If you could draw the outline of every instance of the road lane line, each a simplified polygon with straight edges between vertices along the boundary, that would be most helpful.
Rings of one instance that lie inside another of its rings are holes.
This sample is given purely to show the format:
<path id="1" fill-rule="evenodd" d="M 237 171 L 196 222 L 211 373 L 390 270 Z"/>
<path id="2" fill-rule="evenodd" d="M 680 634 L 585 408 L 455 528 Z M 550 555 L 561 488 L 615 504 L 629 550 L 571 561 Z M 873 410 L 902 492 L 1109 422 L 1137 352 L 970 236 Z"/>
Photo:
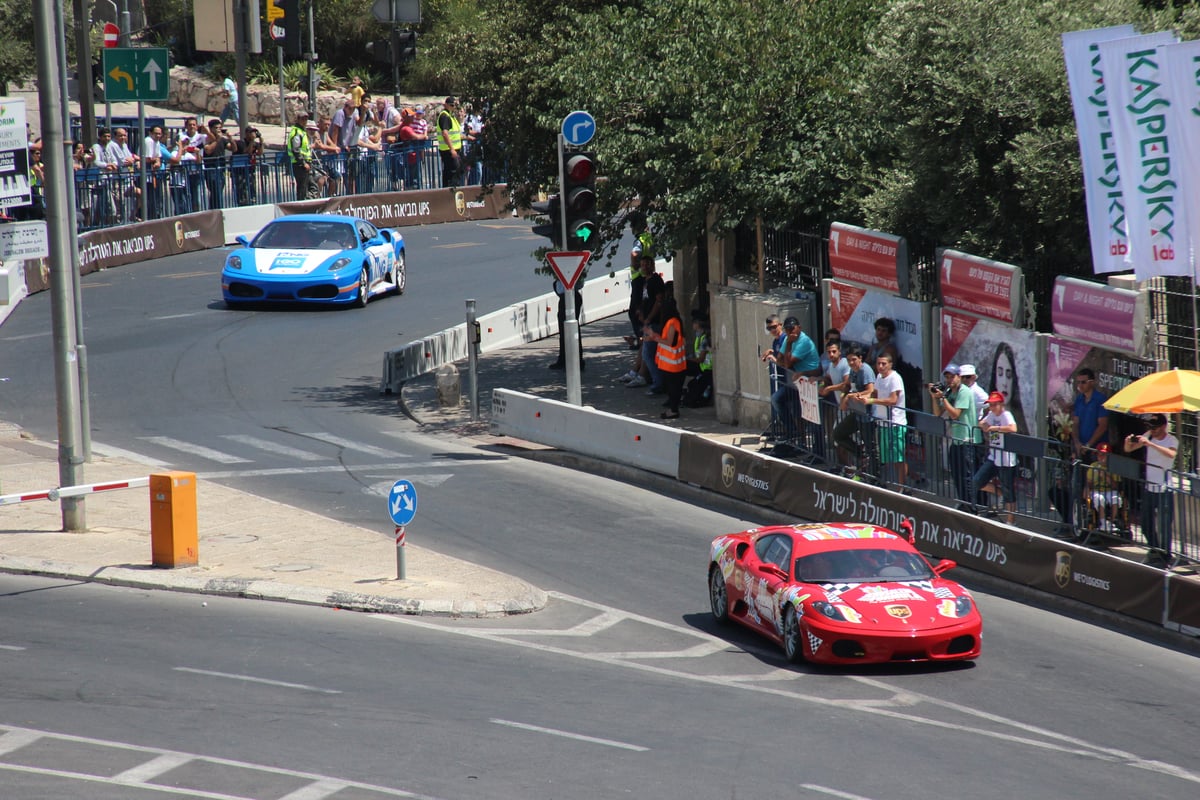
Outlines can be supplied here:
<path id="1" fill-rule="evenodd" d="M 34 731 L 21 729 L 15 729 L 7 732 L 0 736 L 0 755 L 7 754 L 23 747 L 41 738 L 40 734 Z"/>
<path id="2" fill-rule="evenodd" d="M 0 645 L 0 650 L 23 651 L 28 648 L 22 646 L 6 645 Z"/>
<path id="3" fill-rule="evenodd" d="M 112 776 L 112 780 L 120 783 L 141 784 L 194 760 L 191 756 L 179 753 L 169 753 L 160 755 L 143 763 Z"/>
<path id="4" fill-rule="evenodd" d="M 301 432 L 296 434 L 297 435 L 314 439 L 347 449 L 387 458 L 404 458 L 405 454 L 372 445 L 351 440 L 321 432 Z"/>
<path id="5" fill-rule="evenodd" d="M 223 464 L 252 463 L 249 459 L 242 458 L 199 445 L 164 436 L 137 437 L 137 438 L 170 449 L 176 450 Z"/>
<path id="6" fill-rule="evenodd" d="M 286 682 L 252 676 L 214 671 L 185 667 L 173 667 L 175 671 L 225 678 L 286 688 L 291 688 L 325 694 L 342 694 L 341 690 L 326 689 L 309 685 Z"/>
<path id="7" fill-rule="evenodd" d="M 248 435 L 226 434 L 222 438 L 278 455 L 282 455 L 302 461 L 311 461 L 324 460 L 329 457 Z"/>
<path id="8" fill-rule="evenodd" d="M 540 733 L 591 743 L 638 752 L 647 752 L 649 748 L 641 746 L 604 738 L 593 737 L 566 731 L 494 718 L 489 721 L 495 724 Z"/>
<path id="9" fill-rule="evenodd" d="M 349 784 L 336 780 L 326 779 L 320 780 L 282 796 L 277 800 L 323 800 L 339 792 L 343 789 L 349 788 Z"/>
<path id="10" fill-rule="evenodd" d="M 829 795 L 833 797 L 840 798 L 840 800 L 871 800 L 871 798 L 844 792 L 827 787 L 814 784 L 802 784 L 801 787 L 808 790 Z"/>

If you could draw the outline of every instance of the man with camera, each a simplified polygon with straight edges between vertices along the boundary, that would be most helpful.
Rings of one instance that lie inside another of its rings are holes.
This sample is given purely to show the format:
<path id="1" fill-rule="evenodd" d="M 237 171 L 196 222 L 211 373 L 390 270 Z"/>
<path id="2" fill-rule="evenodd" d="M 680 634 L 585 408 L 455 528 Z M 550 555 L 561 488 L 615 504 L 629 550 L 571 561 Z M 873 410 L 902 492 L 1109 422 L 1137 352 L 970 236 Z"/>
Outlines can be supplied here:
<path id="1" fill-rule="evenodd" d="M 220 209 L 224 207 L 223 196 L 226 179 L 226 154 L 235 149 L 233 141 L 226 131 L 222 122 L 218 119 L 211 119 L 208 124 L 208 136 L 203 146 L 203 161 L 204 173 L 209 195 L 209 209 Z"/>
<path id="2" fill-rule="evenodd" d="M 959 510 L 971 510 L 977 503 L 971 480 L 975 470 L 975 445 L 981 441 L 977 424 L 978 416 L 974 394 L 963 385 L 959 366 L 953 363 L 948 365 L 943 372 L 943 382 L 927 384 L 933 404 L 933 413 L 948 420 L 949 447 L 949 466 L 956 493 L 960 501 Z M 964 509 L 964 505 L 971 507 Z"/>

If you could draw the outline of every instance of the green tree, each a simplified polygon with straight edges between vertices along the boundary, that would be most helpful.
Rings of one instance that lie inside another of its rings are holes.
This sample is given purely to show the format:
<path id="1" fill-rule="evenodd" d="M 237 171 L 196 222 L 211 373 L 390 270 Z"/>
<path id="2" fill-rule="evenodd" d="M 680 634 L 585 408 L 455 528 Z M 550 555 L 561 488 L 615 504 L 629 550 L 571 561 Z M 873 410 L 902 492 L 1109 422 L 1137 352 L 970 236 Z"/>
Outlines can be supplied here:
<path id="1" fill-rule="evenodd" d="M 6 87 L 12 84 L 21 84 L 31 81 L 36 73 L 36 64 L 29 44 L 35 40 L 32 7 L 30 3 L 23 3 L 16 0 L 3 0 L 0 4 L 0 86 Z M 69 21 L 69 7 L 65 12 Z"/>

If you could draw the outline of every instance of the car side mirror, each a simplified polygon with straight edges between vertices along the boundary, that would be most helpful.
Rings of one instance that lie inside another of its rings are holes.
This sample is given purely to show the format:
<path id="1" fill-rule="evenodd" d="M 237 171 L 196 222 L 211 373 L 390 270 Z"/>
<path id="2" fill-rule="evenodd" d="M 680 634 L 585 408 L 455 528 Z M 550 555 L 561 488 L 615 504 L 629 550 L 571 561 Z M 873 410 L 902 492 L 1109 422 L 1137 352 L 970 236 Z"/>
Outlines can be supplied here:
<path id="1" fill-rule="evenodd" d="M 769 574 L 784 580 L 788 578 L 786 571 L 774 564 L 770 563 L 763 563 L 759 565 L 759 571 L 765 573 Z"/>
<path id="2" fill-rule="evenodd" d="M 249 247 L 249 242 L 248 238 L 244 235 L 238 235 L 235 237 L 235 241 L 244 247 Z"/>
<path id="3" fill-rule="evenodd" d="M 935 574 L 940 576 L 945 572 L 954 568 L 958 565 L 955 561 L 948 559 L 943 559 L 934 566 L 933 570 Z"/>

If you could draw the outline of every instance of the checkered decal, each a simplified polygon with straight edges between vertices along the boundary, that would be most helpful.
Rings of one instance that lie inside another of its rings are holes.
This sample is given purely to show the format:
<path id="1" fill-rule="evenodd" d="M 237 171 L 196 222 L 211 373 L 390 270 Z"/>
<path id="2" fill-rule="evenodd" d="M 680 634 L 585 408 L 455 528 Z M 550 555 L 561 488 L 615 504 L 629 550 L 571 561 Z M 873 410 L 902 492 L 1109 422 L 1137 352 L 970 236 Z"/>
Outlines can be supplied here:
<path id="1" fill-rule="evenodd" d="M 860 585 L 859 584 L 841 583 L 827 583 L 818 585 L 824 590 L 828 597 L 829 602 L 837 602 L 842 594 Z"/>
<path id="2" fill-rule="evenodd" d="M 815 655 L 823 644 L 823 640 L 816 636 L 810 632 L 807 632 L 807 636 L 811 653 Z"/>

